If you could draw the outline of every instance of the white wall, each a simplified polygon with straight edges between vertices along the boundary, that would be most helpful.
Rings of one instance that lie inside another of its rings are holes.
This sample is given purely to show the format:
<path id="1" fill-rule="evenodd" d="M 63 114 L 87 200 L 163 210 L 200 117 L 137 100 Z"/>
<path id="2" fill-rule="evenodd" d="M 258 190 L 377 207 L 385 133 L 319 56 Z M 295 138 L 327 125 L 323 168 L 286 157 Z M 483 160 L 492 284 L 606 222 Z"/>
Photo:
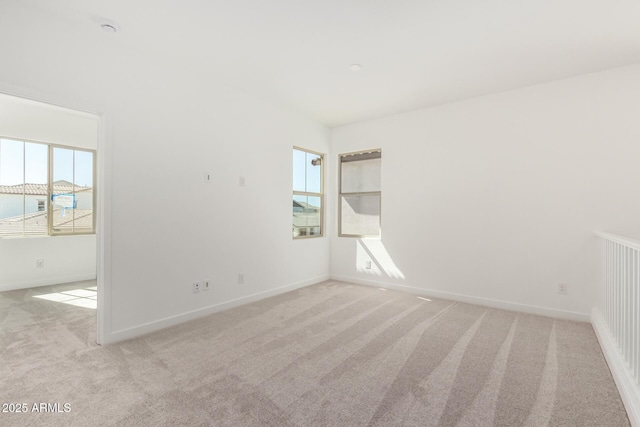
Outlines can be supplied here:
<path id="1" fill-rule="evenodd" d="M 70 236 L 11 238 L 0 238 L 0 291 L 25 288 L 78 281 L 88 280 L 96 277 L 96 235 L 81 235 L 77 236 Z M 36 268 L 36 262 L 39 258 L 44 260 L 44 268 Z"/>
<path id="2" fill-rule="evenodd" d="M 62 22 L 25 3 L 13 2 L 9 18 L 0 27 L 0 38 L 22 42 L 0 44 L 0 55 L 14 59 L 0 66 L 0 87 L 11 87 L 40 99 L 69 100 L 68 104 L 98 106 L 105 113 L 107 140 L 98 152 L 111 174 L 102 182 L 110 196 L 105 202 L 106 219 L 103 223 L 105 242 L 104 343 L 108 343 L 176 323 L 230 305 L 329 278 L 329 237 L 293 241 L 291 234 L 292 147 L 296 145 L 321 152 L 328 152 L 329 130 L 298 115 L 219 84 L 215 75 L 199 73 L 196 64 L 185 64 L 166 57 L 154 57 L 145 50 L 130 49 L 121 44 L 119 37 L 126 37 L 126 29 L 117 34 L 105 34 L 89 18 L 80 22 Z M 192 281 L 211 279 L 212 290 L 195 294 L 191 293 Z M 238 272 L 245 272 L 245 285 L 237 284 Z M 204 183 L 204 172 L 213 175 L 212 183 Z M 239 176 L 246 176 L 246 187 L 238 186 Z"/>
<path id="3" fill-rule="evenodd" d="M 0 93 L 0 137 L 5 137 L 64 145 L 95 150 L 97 146 L 98 128 L 98 118 L 94 115 L 84 113 L 8 95 Z"/>
<path id="4" fill-rule="evenodd" d="M 333 277 L 372 284 L 408 287 L 416 292 L 556 315 L 586 319 L 593 304 L 595 229 L 636 237 L 640 234 L 640 119 L 640 66 L 633 66 L 384 118 L 332 129 L 332 159 L 340 153 L 370 148 L 382 148 L 382 242 L 366 242 L 332 236 L 331 261 Z M 381 260 L 369 271 L 363 267 L 372 254 Z M 568 283 L 569 295 L 557 294 L 557 283 Z M 335 161 L 331 191 L 337 192 Z"/>
<path id="5" fill-rule="evenodd" d="M 0 291 L 25 288 L 73 281 L 94 279 L 96 275 L 96 236 L 43 236 L 24 238 L 0 238 Z M 5 137 L 66 145 L 91 149 L 97 149 L 98 120 L 96 116 L 6 95 L 0 93 L 0 137 Z M 44 268 L 36 268 L 36 259 L 44 259 Z M 32 211 L 37 211 L 36 199 L 41 199 L 45 196 L 33 197 L 33 202 L 36 206 Z M 20 196 L 20 208 L 23 200 Z"/>
<path id="6" fill-rule="evenodd" d="M 116 126 L 113 153 L 112 281 L 114 318 L 113 330 L 121 336 L 129 336 L 129 329 L 155 321 L 271 291 L 281 287 L 304 285 L 326 279 L 329 275 L 329 241 L 328 237 L 294 241 L 291 236 L 292 180 L 291 162 L 293 144 L 321 152 L 328 152 L 328 130 L 295 115 L 234 92 L 211 86 L 193 87 L 184 82 L 156 92 L 152 86 L 143 96 L 130 97 L 125 92 L 116 109 Z M 195 295 L 191 291 L 192 281 L 212 279 L 213 290 Z M 245 283 L 239 286 L 237 276 L 245 272 Z M 212 183 L 204 183 L 204 173 L 212 174 Z M 246 187 L 239 187 L 239 176 L 245 177 Z"/>

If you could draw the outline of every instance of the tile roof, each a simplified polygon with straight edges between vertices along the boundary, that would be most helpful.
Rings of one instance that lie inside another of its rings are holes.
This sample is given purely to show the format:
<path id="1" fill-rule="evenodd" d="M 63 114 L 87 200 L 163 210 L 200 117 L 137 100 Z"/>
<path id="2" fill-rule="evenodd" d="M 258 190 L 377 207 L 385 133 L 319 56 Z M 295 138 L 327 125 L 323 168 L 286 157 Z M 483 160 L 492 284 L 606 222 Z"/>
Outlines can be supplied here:
<path id="1" fill-rule="evenodd" d="M 46 196 L 48 192 L 46 184 L 24 184 L 24 194 L 31 195 L 44 195 Z M 7 186 L 9 185 L 0 185 L 0 194 L 23 194 L 23 186 L 22 184 Z"/>
<path id="2" fill-rule="evenodd" d="M 38 184 L 28 183 L 24 185 L 24 194 L 29 195 L 42 195 L 46 196 L 48 193 L 48 189 L 46 184 Z M 53 186 L 53 193 L 72 193 L 74 190 L 73 184 L 67 181 L 56 181 Z M 15 185 L 0 185 L 0 194 L 23 194 L 23 184 L 17 184 Z M 91 190 L 93 187 L 82 187 L 76 186 L 75 188 L 75 192 Z"/>
<path id="3" fill-rule="evenodd" d="M 0 236 L 25 235 L 47 235 L 47 221 L 46 212 L 35 212 L 37 213 L 27 214 L 24 218 L 20 216 L 0 219 Z M 54 229 L 62 231 L 71 231 L 74 226 L 76 230 L 91 230 L 93 223 L 92 209 L 85 209 L 67 210 L 65 217 L 60 217 L 60 209 L 54 209 Z"/>

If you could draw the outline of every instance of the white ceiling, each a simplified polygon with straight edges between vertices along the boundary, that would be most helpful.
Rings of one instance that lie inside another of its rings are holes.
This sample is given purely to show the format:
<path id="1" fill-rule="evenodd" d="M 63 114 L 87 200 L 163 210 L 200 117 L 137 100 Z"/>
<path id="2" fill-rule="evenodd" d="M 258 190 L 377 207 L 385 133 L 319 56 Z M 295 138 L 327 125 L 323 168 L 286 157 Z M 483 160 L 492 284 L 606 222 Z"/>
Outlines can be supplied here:
<path id="1" fill-rule="evenodd" d="M 112 37 L 120 49 L 131 49 L 179 61 L 208 73 L 218 81 L 303 113 L 328 126 L 336 126 L 391 114 L 640 62 L 640 0 L 628 0 L 261 0 L 0 0 L 6 7 L 0 21 L 13 19 L 7 13 L 22 11 L 44 16 L 72 31 L 75 37 L 91 38 L 101 31 L 93 20 L 97 15 L 119 22 L 122 29 Z M 364 68 L 355 74 L 348 69 L 355 62 Z"/>

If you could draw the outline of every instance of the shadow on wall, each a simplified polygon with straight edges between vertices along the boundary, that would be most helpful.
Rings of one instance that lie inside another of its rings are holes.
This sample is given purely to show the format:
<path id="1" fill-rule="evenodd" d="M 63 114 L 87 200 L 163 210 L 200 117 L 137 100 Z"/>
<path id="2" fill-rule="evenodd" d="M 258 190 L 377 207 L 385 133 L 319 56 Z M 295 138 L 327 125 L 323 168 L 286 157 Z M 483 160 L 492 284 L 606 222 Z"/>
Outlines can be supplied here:
<path id="1" fill-rule="evenodd" d="M 398 279 L 405 279 L 403 272 L 397 267 L 392 258 L 386 249 L 381 239 L 374 238 L 370 239 L 358 239 L 356 251 L 356 272 L 381 276 L 384 274 L 391 278 Z"/>

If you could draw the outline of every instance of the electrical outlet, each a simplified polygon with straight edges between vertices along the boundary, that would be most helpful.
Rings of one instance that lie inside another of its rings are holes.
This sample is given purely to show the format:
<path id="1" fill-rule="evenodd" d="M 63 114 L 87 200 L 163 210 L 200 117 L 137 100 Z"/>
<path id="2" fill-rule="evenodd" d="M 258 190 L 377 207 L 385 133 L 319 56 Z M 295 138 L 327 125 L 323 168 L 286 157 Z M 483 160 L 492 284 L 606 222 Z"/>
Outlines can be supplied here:
<path id="1" fill-rule="evenodd" d="M 239 273 L 238 276 L 238 284 L 244 284 L 245 282 L 245 273 Z"/>
<path id="2" fill-rule="evenodd" d="M 239 186 L 241 187 L 245 187 L 246 183 L 246 181 L 245 176 L 239 176 Z"/>
<path id="3" fill-rule="evenodd" d="M 371 269 L 371 260 L 367 260 L 366 262 L 365 260 L 365 268 L 367 269 Z"/>
<path id="4" fill-rule="evenodd" d="M 565 295 L 569 294 L 568 293 L 568 284 L 564 283 L 560 283 L 559 285 L 558 283 L 558 294 Z"/>
<path id="5" fill-rule="evenodd" d="M 205 172 L 204 175 L 204 182 L 206 183 L 210 183 L 212 179 L 211 174 L 209 172 Z"/>
<path id="6" fill-rule="evenodd" d="M 208 291 L 210 288 L 210 280 L 207 279 L 203 281 L 203 291 Z"/>
<path id="7" fill-rule="evenodd" d="M 199 282 L 193 282 L 193 293 L 196 293 L 200 291 L 201 287 L 201 283 Z"/>
<path id="8" fill-rule="evenodd" d="M 44 259 L 37 259 L 36 262 L 36 268 L 40 269 L 44 268 Z"/>

